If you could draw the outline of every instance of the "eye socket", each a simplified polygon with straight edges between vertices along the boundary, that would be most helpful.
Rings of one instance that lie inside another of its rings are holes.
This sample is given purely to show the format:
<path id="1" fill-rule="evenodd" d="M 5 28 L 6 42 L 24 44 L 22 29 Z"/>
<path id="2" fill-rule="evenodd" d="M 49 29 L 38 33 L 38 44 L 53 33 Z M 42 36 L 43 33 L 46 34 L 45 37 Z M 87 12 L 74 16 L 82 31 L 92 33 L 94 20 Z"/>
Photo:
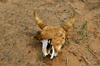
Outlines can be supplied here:
<path id="1" fill-rule="evenodd" d="M 61 38 L 64 39 L 64 37 Z"/>

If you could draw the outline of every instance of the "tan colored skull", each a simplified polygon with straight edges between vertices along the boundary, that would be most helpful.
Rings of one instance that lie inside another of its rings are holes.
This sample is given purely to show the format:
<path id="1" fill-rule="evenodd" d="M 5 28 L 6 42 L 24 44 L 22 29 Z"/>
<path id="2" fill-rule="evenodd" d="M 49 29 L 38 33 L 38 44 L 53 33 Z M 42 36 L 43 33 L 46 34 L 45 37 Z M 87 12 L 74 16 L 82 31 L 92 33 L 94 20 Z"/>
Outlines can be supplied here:
<path id="1" fill-rule="evenodd" d="M 52 39 L 52 43 L 51 44 L 54 48 L 56 52 L 60 52 L 61 50 L 62 45 L 65 43 L 65 39 L 68 38 L 69 35 L 65 32 L 68 31 L 69 28 L 74 24 L 75 20 L 75 18 L 76 14 L 74 9 L 73 8 L 74 12 L 73 16 L 71 20 L 65 24 L 59 27 L 49 26 L 47 25 L 38 18 L 35 11 L 34 12 L 34 18 L 36 22 L 41 29 L 42 30 L 37 32 L 37 34 L 40 36 L 36 37 L 38 36 L 35 36 L 36 39 L 43 40 L 48 39 Z"/>

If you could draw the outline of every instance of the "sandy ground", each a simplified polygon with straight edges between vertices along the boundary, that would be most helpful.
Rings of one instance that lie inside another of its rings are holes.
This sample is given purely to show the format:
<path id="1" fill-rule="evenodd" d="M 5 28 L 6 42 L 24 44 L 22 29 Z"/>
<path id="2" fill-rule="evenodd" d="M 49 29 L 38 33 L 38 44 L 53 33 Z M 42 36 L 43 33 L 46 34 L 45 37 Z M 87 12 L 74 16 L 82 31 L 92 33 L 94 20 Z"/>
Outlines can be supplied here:
<path id="1" fill-rule="evenodd" d="M 0 66 L 100 66 L 100 0 L 0 0 Z M 41 30 L 37 25 L 35 21 L 34 22 L 33 10 L 36 9 L 37 14 L 40 19 L 44 22 L 49 25 L 56 26 L 60 26 L 64 24 L 69 21 L 73 14 L 72 7 L 75 8 L 76 14 L 76 19 L 75 23 L 68 32 L 70 36 L 68 40 L 66 40 L 66 42 L 62 49 L 61 53 L 56 57 L 53 58 L 55 59 L 50 60 L 49 57 L 43 57 L 41 49 L 41 43 L 37 40 L 36 39 L 30 40 L 30 37 L 36 35 L 36 31 Z"/>

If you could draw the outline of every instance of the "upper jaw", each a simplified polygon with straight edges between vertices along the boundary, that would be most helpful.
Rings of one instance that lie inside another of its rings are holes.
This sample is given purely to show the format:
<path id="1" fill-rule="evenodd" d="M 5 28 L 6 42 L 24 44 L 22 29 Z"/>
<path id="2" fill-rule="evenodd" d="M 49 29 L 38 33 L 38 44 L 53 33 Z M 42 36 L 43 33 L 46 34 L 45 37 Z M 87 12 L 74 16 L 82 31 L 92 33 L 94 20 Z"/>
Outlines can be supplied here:
<path id="1" fill-rule="evenodd" d="M 48 43 L 48 39 L 44 39 L 46 40 L 41 40 L 42 44 L 42 51 L 45 57 L 46 56 L 50 54 L 51 55 L 50 59 L 53 59 L 53 57 L 58 55 L 58 52 L 56 52 L 53 46 L 51 48 L 47 49 Z M 52 54 L 51 52 L 52 50 Z"/>

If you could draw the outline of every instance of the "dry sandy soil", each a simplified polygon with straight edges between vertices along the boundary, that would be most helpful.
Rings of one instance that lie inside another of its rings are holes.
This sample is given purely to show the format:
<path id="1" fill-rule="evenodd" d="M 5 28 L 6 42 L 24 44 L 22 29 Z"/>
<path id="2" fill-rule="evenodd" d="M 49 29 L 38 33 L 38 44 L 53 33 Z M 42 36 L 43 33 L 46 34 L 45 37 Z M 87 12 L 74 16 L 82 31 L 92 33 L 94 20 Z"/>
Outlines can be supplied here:
<path id="1" fill-rule="evenodd" d="M 0 0 L 0 66 L 100 66 L 100 0 Z M 62 48 L 62 50 L 57 57 L 55 57 L 51 60 L 50 61 L 49 57 L 43 57 L 41 49 L 41 43 L 37 40 L 36 39 L 30 40 L 30 37 L 36 35 L 36 31 L 41 30 L 37 25 L 35 21 L 34 22 L 33 10 L 36 9 L 37 14 L 40 19 L 44 22 L 49 25 L 56 26 L 60 26 L 64 24 L 70 20 L 73 14 L 72 7 L 75 8 L 76 14 L 76 20 L 73 26 L 68 32 L 70 36 L 68 40 L 66 40 L 66 42 Z"/>

